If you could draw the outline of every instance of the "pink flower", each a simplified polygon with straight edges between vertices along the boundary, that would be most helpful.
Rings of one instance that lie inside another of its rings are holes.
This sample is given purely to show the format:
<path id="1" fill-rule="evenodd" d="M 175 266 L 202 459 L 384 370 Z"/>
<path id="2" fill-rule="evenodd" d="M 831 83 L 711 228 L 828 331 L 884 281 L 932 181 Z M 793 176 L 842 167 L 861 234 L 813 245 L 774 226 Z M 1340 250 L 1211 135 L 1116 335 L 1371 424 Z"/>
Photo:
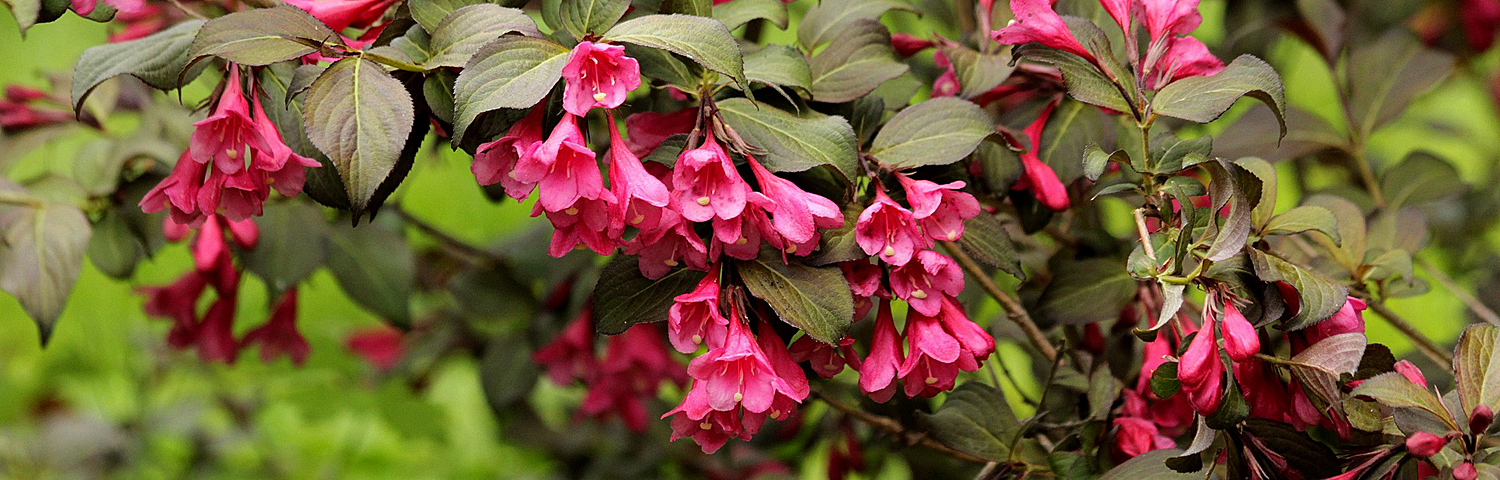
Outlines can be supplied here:
<path id="1" fill-rule="evenodd" d="M 197 201 L 199 191 L 202 187 L 204 175 L 208 168 L 206 164 L 191 160 L 188 151 L 184 151 L 169 175 L 149 191 L 141 200 L 140 206 L 144 212 L 151 213 L 170 208 L 170 216 L 174 222 L 195 227 L 203 224 L 207 217 L 199 212 Z"/>
<path id="2" fill-rule="evenodd" d="M 232 221 L 227 219 L 222 219 L 230 237 L 239 247 L 247 250 L 254 249 L 258 243 L 259 237 L 259 228 L 252 219 L 248 219 L 237 221 Z"/>
<path id="3" fill-rule="evenodd" d="M 762 241 L 770 241 L 775 248 L 782 249 L 784 244 L 774 230 L 765 209 L 769 206 L 774 206 L 774 202 L 761 193 L 752 191 L 747 194 L 747 204 L 741 214 L 728 220 L 716 218 L 712 220 L 713 237 L 709 252 L 709 261 L 718 261 L 721 254 L 742 260 L 752 260 L 758 257 Z M 789 245 L 790 250 L 797 251 L 797 245 Z M 814 246 L 808 246 L 805 250 L 811 250 Z"/>
<path id="4" fill-rule="evenodd" d="M 961 87 L 957 78 L 955 69 L 947 57 L 941 50 L 934 54 L 934 61 L 937 67 L 945 71 L 936 78 L 932 87 L 931 97 L 951 97 L 956 96 L 961 92 Z"/>
<path id="5" fill-rule="evenodd" d="M 252 118 L 254 122 L 254 128 L 265 142 L 266 150 L 257 151 L 250 168 L 257 171 L 267 179 L 260 182 L 269 181 L 270 186 L 283 195 L 290 197 L 300 194 L 305 181 L 305 168 L 321 166 L 318 161 L 297 154 L 285 144 L 283 138 L 263 109 L 260 99 L 257 95 L 253 100 Z"/>
<path id="6" fill-rule="evenodd" d="M 623 46 L 591 42 L 586 40 L 575 45 L 568 63 L 564 66 L 562 74 L 565 84 L 563 103 L 564 110 L 575 115 L 582 116 L 595 107 L 610 109 L 621 106 L 629 92 L 641 85 L 639 64 L 635 59 L 625 56 Z"/>
<path id="7" fill-rule="evenodd" d="M 1307 345 L 1312 345 L 1323 339 L 1339 334 L 1350 333 L 1365 333 L 1365 323 L 1361 312 L 1367 308 L 1365 303 L 1358 298 L 1348 297 L 1346 303 L 1332 316 L 1306 329 Z"/>
<path id="8" fill-rule="evenodd" d="M 1190 388 L 1184 383 L 1184 389 L 1194 410 L 1201 415 L 1208 416 L 1216 412 L 1222 401 L 1223 393 L 1223 378 L 1225 370 L 1216 353 L 1212 358 L 1208 376 L 1203 383 Z"/>
<path id="9" fill-rule="evenodd" d="M 1424 374 L 1414 364 L 1407 360 L 1395 362 L 1394 367 L 1395 371 L 1399 372 L 1413 383 L 1425 389 L 1427 388 L 1427 383 Z"/>
<path id="10" fill-rule="evenodd" d="M 228 254 L 227 242 L 222 232 L 218 216 L 206 221 L 199 230 L 191 249 L 197 271 L 205 273 L 213 271 L 218 264 L 219 257 Z"/>
<path id="11" fill-rule="evenodd" d="M 719 300 L 720 295 L 719 270 L 717 265 L 707 272 L 693 291 L 676 297 L 675 302 L 669 309 L 668 324 L 668 336 L 674 348 L 683 353 L 695 353 L 705 341 L 711 350 L 722 346 L 727 335 L 730 321 L 721 314 Z"/>
<path id="12" fill-rule="evenodd" d="M 223 86 L 223 91 L 218 99 L 213 114 L 194 124 L 196 128 L 191 137 L 189 152 L 194 160 L 201 163 L 212 163 L 221 173 L 230 174 L 243 170 L 250 159 L 251 150 L 262 151 L 270 148 L 252 118 L 250 107 L 243 94 L 238 67 L 231 66 L 227 82 Z"/>
<path id="13" fill-rule="evenodd" d="M 389 7 L 396 3 L 396 0 L 290 0 L 286 2 L 302 9 L 321 21 L 334 31 L 341 31 L 351 27 L 360 28 L 368 26 L 381 19 Z"/>
<path id="14" fill-rule="evenodd" d="M 912 56 L 921 51 L 936 46 L 933 41 L 913 36 L 909 34 L 901 33 L 892 33 L 891 38 L 892 45 L 898 55 L 903 58 Z"/>
<path id="15" fill-rule="evenodd" d="M 1231 301 L 1225 301 L 1221 322 L 1225 352 L 1236 362 L 1241 362 L 1260 352 L 1259 335 L 1254 326 L 1236 309 Z"/>
<path id="16" fill-rule="evenodd" d="M 261 360 L 269 363 L 279 356 L 284 355 L 289 357 L 295 365 L 302 365 L 310 354 L 309 345 L 297 329 L 296 322 L 297 288 L 287 290 L 273 310 L 266 324 L 246 334 L 242 342 L 246 346 L 256 343 L 261 343 Z"/>
<path id="17" fill-rule="evenodd" d="M 799 362 L 808 362 L 814 372 L 824 378 L 831 378 L 844 370 L 847 357 L 859 361 L 852 348 L 855 339 L 848 337 L 841 339 L 837 345 L 830 345 L 814 339 L 810 336 L 804 335 L 793 342 L 789 348 L 792 360 Z"/>
<path id="18" fill-rule="evenodd" d="M 133 13 L 143 10 L 146 6 L 144 0 L 105 0 L 104 3 L 116 9 L 122 13 Z M 98 0 L 71 0 L 71 8 L 80 16 L 86 16 L 91 14 L 97 6 Z"/>
<path id="19" fill-rule="evenodd" d="M 763 413 L 770 409 L 777 393 L 796 398 L 798 392 L 785 380 L 778 375 L 751 333 L 745 327 L 735 304 L 731 302 L 728 334 L 723 345 L 693 359 L 688 368 L 689 375 L 698 380 L 694 387 L 703 389 L 707 405 L 715 411 L 726 411 L 742 405 L 747 412 Z"/>
<path id="20" fill-rule="evenodd" d="M 208 277 L 195 271 L 188 273 L 170 285 L 142 288 L 137 291 L 145 297 L 144 311 L 148 315 L 168 318 L 173 322 L 167 338 L 169 345 L 176 348 L 185 348 L 194 342 L 197 334 L 197 302 L 208 284 Z"/>
<path id="21" fill-rule="evenodd" d="M 1169 438 L 1160 434 L 1158 427 L 1151 422 L 1141 418 L 1125 417 L 1116 417 L 1113 422 L 1116 428 L 1114 449 L 1125 458 L 1132 457 L 1159 449 L 1175 448 L 1176 444 Z"/>
<path id="22" fill-rule="evenodd" d="M 921 222 L 922 227 L 928 237 L 934 240 L 956 241 L 962 236 L 965 221 L 978 216 L 981 211 L 978 201 L 971 195 L 960 190 L 966 185 L 961 180 L 942 185 L 926 180 L 914 180 L 904 175 L 898 174 L 896 176 L 906 192 L 908 202 L 912 207 L 914 217 Z"/>
<path id="23" fill-rule="evenodd" d="M 1202 18 L 1198 11 L 1199 0 L 1140 0 L 1138 5 L 1140 9 L 1144 24 L 1153 43 L 1168 35 L 1186 35 L 1194 30 L 1201 24 Z"/>
<path id="24" fill-rule="evenodd" d="M 876 319 L 869 354 L 861 364 L 859 383 L 861 391 L 875 401 L 881 403 L 888 401 L 896 391 L 896 379 L 901 365 L 905 362 L 901 345 L 902 338 L 896 329 L 888 300 L 882 300 Z"/>
<path id="25" fill-rule="evenodd" d="M 746 157 L 760 186 L 760 190 L 772 202 L 771 216 L 775 230 L 780 236 L 794 244 L 803 244 L 817 237 L 817 229 L 835 229 L 844 226 L 844 217 L 838 206 L 831 200 L 804 190 L 791 181 L 775 176 L 752 157 Z"/>
<path id="26" fill-rule="evenodd" d="M 1249 406 L 1251 415 L 1280 421 L 1286 418 L 1288 407 L 1292 401 L 1280 376 L 1264 361 L 1252 358 L 1235 364 L 1234 373 Z"/>
<path id="27" fill-rule="evenodd" d="M 1205 323 L 1204 327 L 1199 330 L 1180 359 L 1178 369 L 1178 378 L 1185 387 L 1203 385 L 1214 372 L 1216 368 L 1221 368 L 1218 354 L 1215 345 L 1215 334 L 1211 323 Z"/>
<path id="28" fill-rule="evenodd" d="M 1159 89 L 1180 79 L 1195 76 L 1204 76 L 1217 74 L 1225 68 L 1224 63 L 1212 54 L 1202 42 L 1192 37 L 1172 37 L 1167 41 L 1165 51 L 1149 72 L 1143 75 L 1145 87 L 1149 89 Z"/>
<path id="29" fill-rule="evenodd" d="M 694 127 L 699 113 L 699 108 L 685 108 L 676 112 L 662 113 L 648 111 L 631 114 L 625 121 L 629 136 L 625 141 L 631 152 L 639 157 L 647 156 L 672 135 L 689 133 Z"/>
<path id="30" fill-rule="evenodd" d="M 1406 448 L 1415 456 L 1422 458 L 1427 458 L 1437 454 L 1448 443 L 1448 439 L 1436 435 L 1425 431 L 1418 431 L 1409 436 L 1405 442 Z"/>
<path id="31" fill-rule="evenodd" d="M 702 146 L 682 153 L 675 167 L 673 179 L 675 203 L 683 218 L 695 222 L 704 222 L 716 217 L 725 221 L 736 217 L 745 209 L 750 188 L 736 170 L 727 153 L 719 146 L 710 132 Z"/>
<path id="32" fill-rule="evenodd" d="M 1500 1 L 1492 0 L 1460 0 L 1459 5 L 1459 19 L 1465 32 L 1465 36 L 1470 47 L 1476 52 L 1483 52 L 1487 50 L 1493 45 L 1497 28 L 1500 28 Z"/>
<path id="33" fill-rule="evenodd" d="M 662 209 L 662 218 L 656 229 L 641 231 L 625 248 L 626 253 L 639 255 L 639 266 L 643 275 L 653 279 L 658 278 L 679 265 L 695 269 L 706 269 L 708 265 L 708 248 L 693 229 L 692 223 L 688 222 L 673 209 Z"/>
<path id="34" fill-rule="evenodd" d="M 197 330 L 196 344 L 199 357 L 204 361 L 219 361 L 232 364 L 236 360 L 240 346 L 233 336 L 233 327 L 236 302 L 235 294 L 221 295 L 208 310 Z"/>
<path id="35" fill-rule="evenodd" d="M 936 318 L 925 316 L 917 312 L 909 312 L 906 320 L 905 333 L 909 354 L 896 373 L 902 380 L 904 391 L 908 397 L 930 397 L 952 388 L 959 370 L 956 364 L 959 360 L 961 353 L 960 343 L 945 330 Z"/>
<path id="36" fill-rule="evenodd" d="M 609 117 L 611 138 L 610 157 L 610 189 L 616 201 L 615 207 L 611 212 L 611 235 L 618 238 L 627 224 L 644 230 L 654 228 L 661 218 L 663 209 L 669 202 L 669 193 L 663 182 L 648 173 L 642 163 L 627 147 L 620 135 L 612 113 Z"/>
<path id="37" fill-rule="evenodd" d="M 1024 170 L 1022 178 L 1013 186 L 1014 190 L 1031 190 L 1036 198 L 1050 209 L 1057 211 L 1068 210 L 1070 202 L 1066 189 L 1052 168 L 1040 160 L 1039 155 L 1043 130 L 1052 111 L 1057 106 L 1057 102 L 1052 102 L 1045 107 L 1037 119 L 1023 131 L 1031 145 L 1020 156 Z"/>
<path id="38" fill-rule="evenodd" d="M 581 132 L 576 123 L 576 117 L 565 113 L 546 141 L 539 146 L 531 157 L 519 162 L 516 171 L 516 180 L 524 182 L 539 181 L 539 205 L 548 212 L 558 212 L 572 207 L 580 199 L 596 200 L 604 197 L 603 179 L 595 158 L 595 153 L 586 146 Z"/>
<path id="39" fill-rule="evenodd" d="M 907 301 L 913 309 L 925 315 L 936 316 L 943 305 L 945 296 L 955 296 L 964 288 L 963 273 L 949 257 L 930 250 L 924 250 L 916 255 L 915 261 L 891 269 L 890 280 L 891 287 L 897 296 Z"/>
<path id="40" fill-rule="evenodd" d="M 576 318 L 556 337 L 548 344 L 537 350 L 532 356 L 533 361 L 545 367 L 548 376 L 556 385 L 568 385 L 576 379 L 588 380 L 597 370 L 597 360 L 595 356 L 592 309 L 591 305 L 585 305 Z"/>
<path id="41" fill-rule="evenodd" d="M 381 371 L 387 371 L 394 367 L 404 355 L 403 336 L 400 331 L 388 326 L 384 326 L 355 333 L 347 338 L 345 346 L 352 352 L 361 357 L 377 369 Z"/>
<path id="42" fill-rule="evenodd" d="M 1094 63 L 1098 62 L 1077 40 L 1062 19 L 1053 9 L 1050 0 L 1011 0 L 1010 5 L 1016 18 L 1011 24 L 992 33 L 994 39 L 1001 44 L 1014 45 L 1037 43 L 1053 48 L 1075 54 Z"/>
<path id="43" fill-rule="evenodd" d="M 880 260 L 892 265 L 904 265 L 910 260 L 917 250 L 924 249 L 930 244 L 928 238 L 923 235 L 911 211 L 899 205 L 881 190 L 877 188 L 875 201 L 862 211 L 855 225 L 856 241 L 866 254 L 879 256 Z"/>
<path id="44" fill-rule="evenodd" d="M 751 432 L 744 428 L 738 411 L 716 411 L 708 409 L 704 392 L 696 382 L 685 397 L 682 404 L 665 414 L 662 418 L 672 417 L 671 423 L 672 435 L 670 440 L 675 441 L 683 437 L 691 438 L 699 445 L 705 454 L 714 453 L 732 438 L 746 440 L 750 439 Z M 699 418 L 692 418 L 690 412 L 700 412 Z"/>
<path id="45" fill-rule="evenodd" d="M 534 106 L 524 118 L 510 127 L 505 136 L 482 145 L 478 148 L 471 170 L 480 185 L 489 185 L 500 182 L 509 196 L 518 200 L 526 197 L 535 186 L 534 182 L 522 182 L 516 179 L 515 169 L 520 160 L 532 154 L 543 140 L 543 124 L 547 102 L 543 101 Z"/>
<path id="46" fill-rule="evenodd" d="M 1100 3 L 1113 20 L 1120 26 L 1122 31 L 1128 34 L 1130 31 L 1131 13 L 1136 0 L 1100 0 Z"/>
<path id="47" fill-rule="evenodd" d="M 663 380 L 683 384 L 687 378 L 684 367 L 672 359 L 663 342 L 658 328 L 650 324 L 638 324 L 608 339 L 603 362 L 599 365 L 599 374 L 594 377 L 579 410 L 580 414 L 600 418 L 618 414 L 627 427 L 638 432 L 644 432 L 648 426 L 644 400 L 654 396 Z"/>
<path id="48" fill-rule="evenodd" d="M 786 344 L 776 333 L 768 322 L 759 322 L 757 341 L 759 348 L 763 351 L 775 374 L 789 387 L 787 391 L 777 391 L 771 407 L 765 413 L 771 418 L 777 420 L 785 420 L 795 412 L 796 406 L 810 394 L 810 386 L 802 369 L 791 357 Z"/>
<path id="49" fill-rule="evenodd" d="M 980 362 L 989 356 L 995 349 L 995 341 L 985 330 L 967 317 L 961 305 L 954 299 L 946 296 L 943 300 L 943 306 L 937 317 L 944 330 L 959 342 L 960 348 L 960 355 L 957 362 L 960 369 L 967 372 L 977 371 Z"/>
<path id="50" fill-rule="evenodd" d="M 601 255 L 610 255 L 616 246 L 615 236 L 610 235 L 611 222 L 610 214 L 614 209 L 613 195 L 607 191 L 602 191 L 602 199 L 580 198 L 574 203 L 561 211 L 546 212 L 547 217 L 554 227 L 554 231 L 548 251 L 553 257 L 560 258 L 575 249 L 587 248 Z M 533 217 L 543 212 L 542 204 L 538 203 L 533 207 Z"/>

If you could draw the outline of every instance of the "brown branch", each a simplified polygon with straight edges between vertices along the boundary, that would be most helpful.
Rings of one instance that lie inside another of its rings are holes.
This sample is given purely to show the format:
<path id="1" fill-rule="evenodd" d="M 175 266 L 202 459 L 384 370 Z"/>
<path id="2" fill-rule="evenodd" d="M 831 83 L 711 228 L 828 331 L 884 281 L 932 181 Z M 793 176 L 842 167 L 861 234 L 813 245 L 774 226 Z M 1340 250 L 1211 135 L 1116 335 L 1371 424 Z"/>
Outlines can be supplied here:
<path id="1" fill-rule="evenodd" d="M 475 266 L 484 267 L 492 267 L 506 270 L 510 269 L 509 260 L 501 255 L 472 245 L 445 232 L 434 225 L 411 214 L 399 206 L 387 207 L 404 222 L 436 240 L 444 249 Z"/>
<path id="2" fill-rule="evenodd" d="M 979 264 L 969 256 L 956 244 L 943 240 L 941 243 L 950 256 L 956 260 L 961 268 L 1006 310 L 1007 317 L 1016 323 L 1036 349 L 1042 353 L 1049 362 L 1057 360 L 1058 352 L 1031 318 L 1022 304 L 1015 298 L 1001 290 Z"/>
<path id="3" fill-rule="evenodd" d="M 1452 357 L 1447 353 L 1432 340 L 1419 331 L 1414 325 L 1388 308 L 1382 301 L 1367 297 L 1365 301 L 1370 310 L 1375 312 L 1387 320 L 1387 322 L 1406 335 L 1420 351 L 1436 362 L 1441 365 L 1452 365 Z"/>
<path id="4" fill-rule="evenodd" d="M 822 400 L 832 408 L 844 414 L 869 424 L 874 427 L 892 434 L 909 445 L 918 445 L 953 457 L 962 460 L 979 463 L 988 463 L 988 460 L 952 448 L 928 437 L 925 433 L 911 431 L 894 419 L 870 413 L 856 407 L 844 404 L 814 389 L 810 394 Z"/>

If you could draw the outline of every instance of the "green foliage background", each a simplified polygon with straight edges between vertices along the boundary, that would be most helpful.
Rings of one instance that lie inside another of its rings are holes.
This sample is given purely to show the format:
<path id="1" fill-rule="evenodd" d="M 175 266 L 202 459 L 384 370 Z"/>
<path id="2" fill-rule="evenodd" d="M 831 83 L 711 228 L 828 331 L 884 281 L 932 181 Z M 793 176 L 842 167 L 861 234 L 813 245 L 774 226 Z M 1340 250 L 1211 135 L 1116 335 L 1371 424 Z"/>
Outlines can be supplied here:
<path id="1" fill-rule="evenodd" d="M 302 289 L 299 322 L 314 351 L 306 365 L 298 369 L 285 360 L 266 365 L 250 350 L 234 365 L 205 364 L 189 353 L 172 352 L 163 344 L 167 322 L 146 318 L 131 285 L 110 280 L 88 264 L 47 349 L 36 343 L 35 328 L 12 297 L 0 296 L 0 475 L 16 478 L 94 478 L 91 450 L 122 447 L 130 467 L 122 478 L 517 478 L 553 476 L 559 466 L 542 454 L 507 443 L 481 392 L 473 359 L 445 358 L 417 394 L 404 378 L 384 378 L 343 346 L 350 332 L 377 327 L 380 321 L 353 304 L 325 271 L 314 276 Z M 1467 183 L 1484 187 L 1500 153 L 1500 127 L 1487 80 L 1457 73 L 1370 140 L 1372 158 L 1392 163 L 1416 148 L 1437 152 L 1457 165 Z M 465 155 L 429 145 L 395 199 L 409 212 L 475 245 L 495 244 L 533 225 L 527 206 L 487 202 L 472 178 Z M 104 42 L 106 27 L 71 16 L 33 29 L 22 39 L 8 14 L 0 17 L 0 84 L 46 85 L 41 72 L 67 72 L 84 48 Z M 1288 39 L 1269 60 L 1285 78 L 1289 103 L 1339 122 L 1330 74 L 1311 48 Z M 1429 277 L 1433 292 L 1396 301 L 1391 305 L 1439 342 L 1451 343 L 1469 319 L 1461 301 Z M 95 132 L 57 140 L 27 155 L 12 171 L 19 178 L 70 168 L 72 152 Z M 137 269 L 136 285 L 164 284 L 191 267 L 186 248 L 175 244 Z M 238 318 L 240 329 L 254 328 L 268 314 L 264 288 L 247 275 Z M 578 395 L 542 385 L 533 395 L 564 432 Z M 1212 46 L 1222 41 L 1222 1 L 1203 1 L 1205 23 L 1198 35 Z M 1371 315 L 1370 340 L 1391 346 L 1399 358 L 1411 350 L 1409 342 Z M 895 13 L 886 16 L 895 31 L 930 32 L 915 15 Z M 1122 235 L 1130 233 L 1129 209 L 1117 199 L 1118 213 L 1110 228 Z M 1430 249 L 1420 257 L 1440 267 L 1461 261 Z M 1296 187 L 1284 181 L 1282 210 L 1295 206 Z M 1018 349 L 1001 347 L 1002 362 L 1026 361 Z M 803 466 L 802 477 L 819 478 L 817 460 Z M 1473 240 L 1491 246 L 1500 239 L 1500 230 Z M 1228 117 L 1207 129 L 1214 134 L 1233 122 Z M 812 0 L 794 3 L 793 12 L 806 11 Z M 111 123 L 108 128 L 130 129 L 127 121 Z M 185 98 L 207 94 L 198 85 Z M 1245 111 L 1251 102 L 1243 102 L 1229 117 Z M 992 305 L 975 318 L 999 313 Z M 899 467 L 884 476 L 906 476 Z M 417 245 L 426 240 L 410 231 Z"/>

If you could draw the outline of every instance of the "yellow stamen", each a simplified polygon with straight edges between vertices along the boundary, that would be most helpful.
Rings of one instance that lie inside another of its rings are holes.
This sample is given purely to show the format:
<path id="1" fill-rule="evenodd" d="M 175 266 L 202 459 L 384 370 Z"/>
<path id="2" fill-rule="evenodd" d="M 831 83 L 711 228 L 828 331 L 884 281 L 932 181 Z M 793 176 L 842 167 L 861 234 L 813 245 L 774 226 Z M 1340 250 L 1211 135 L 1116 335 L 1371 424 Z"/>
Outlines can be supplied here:
<path id="1" fill-rule="evenodd" d="M 605 101 L 606 97 L 606 94 L 602 92 L 598 92 L 593 95 L 594 100 L 597 102 L 601 102 Z"/>
<path id="2" fill-rule="evenodd" d="M 885 256 L 893 256 L 897 253 L 894 247 L 887 245 L 882 254 Z"/>
<path id="3" fill-rule="evenodd" d="M 795 253 L 797 250 L 797 246 L 793 244 L 794 245 L 789 245 L 786 250 L 786 253 L 791 254 Z"/>
<path id="4" fill-rule="evenodd" d="M 676 260 L 672 259 L 668 259 L 663 262 L 666 266 L 670 267 L 674 267 L 679 265 L 679 264 Z"/>
<path id="5" fill-rule="evenodd" d="M 711 202 L 711 198 L 707 196 L 702 196 L 695 200 L 701 206 L 708 206 Z"/>
<path id="6" fill-rule="evenodd" d="M 564 211 L 565 214 L 570 215 L 577 215 L 579 212 L 578 208 L 570 207 Z"/>
<path id="7" fill-rule="evenodd" d="M 911 297 L 918 299 L 924 299 L 928 297 L 925 291 L 919 289 L 911 292 Z"/>

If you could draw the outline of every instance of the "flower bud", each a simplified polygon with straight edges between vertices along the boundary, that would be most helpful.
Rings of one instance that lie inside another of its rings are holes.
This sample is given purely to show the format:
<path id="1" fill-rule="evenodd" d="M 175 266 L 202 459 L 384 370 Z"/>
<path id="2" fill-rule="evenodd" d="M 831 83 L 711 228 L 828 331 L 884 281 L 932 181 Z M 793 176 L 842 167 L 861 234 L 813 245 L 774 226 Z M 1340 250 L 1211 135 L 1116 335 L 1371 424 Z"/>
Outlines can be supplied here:
<path id="1" fill-rule="evenodd" d="M 1254 326 L 1233 306 L 1232 302 L 1225 301 L 1224 307 L 1222 325 L 1226 353 L 1236 362 L 1244 361 L 1260 351 L 1260 344 L 1258 334 Z"/>
<path id="2" fill-rule="evenodd" d="M 1206 323 L 1204 328 L 1198 332 L 1181 358 L 1178 371 L 1180 382 L 1186 386 L 1195 386 L 1202 385 L 1214 370 L 1214 366 L 1218 365 L 1218 355 L 1215 347 L 1214 332 L 1211 323 Z"/>
<path id="3" fill-rule="evenodd" d="M 1476 406 L 1469 419 L 1469 430 L 1471 434 L 1481 434 L 1489 429 L 1494 419 L 1494 413 L 1489 407 L 1481 404 Z"/>
<path id="4" fill-rule="evenodd" d="M 1405 359 L 1394 364 L 1395 371 L 1399 372 L 1410 381 L 1425 389 L 1427 385 L 1424 374 L 1413 364 Z"/>
<path id="5" fill-rule="evenodd" d="M 1477 470 L 1473 464 L 1466 461 L 1453 469 L 1453 477 L 1456 480 L 1475 480 L 1478 475 Z"/>
<path id="6" fill-rule="evenodd" d="M 1423 458 L 1427 458 L 1437 454 L 1447 443 L 1448 439 L 1436 435 L 1428 432 L 1423 432 L 1419 431 L 1408 437 L 1405 442 L 1406 447 L 1413 455 Z"/>

